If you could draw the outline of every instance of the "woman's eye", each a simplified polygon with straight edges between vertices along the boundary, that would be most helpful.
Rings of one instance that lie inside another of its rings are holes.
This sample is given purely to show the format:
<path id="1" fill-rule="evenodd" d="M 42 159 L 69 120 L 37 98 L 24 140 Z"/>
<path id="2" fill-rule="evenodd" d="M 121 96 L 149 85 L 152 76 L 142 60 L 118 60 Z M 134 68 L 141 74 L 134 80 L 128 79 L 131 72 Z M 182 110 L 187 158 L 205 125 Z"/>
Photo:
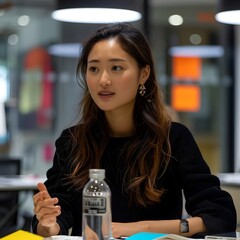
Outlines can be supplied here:
<path id="1" fill-rule="evenodd" d="M 113 65 L 112 70 L 117 71 L 123 70 L 122 69 L 122 67 L 118 66 L 114 66 Z"/>
<path id="2" fill-rule="evenodd" d="M 97 72 L 97 68 L 93 66 L 91 66 L 90 68 L 89 66 L 89 71 L 94 73 Z"/>

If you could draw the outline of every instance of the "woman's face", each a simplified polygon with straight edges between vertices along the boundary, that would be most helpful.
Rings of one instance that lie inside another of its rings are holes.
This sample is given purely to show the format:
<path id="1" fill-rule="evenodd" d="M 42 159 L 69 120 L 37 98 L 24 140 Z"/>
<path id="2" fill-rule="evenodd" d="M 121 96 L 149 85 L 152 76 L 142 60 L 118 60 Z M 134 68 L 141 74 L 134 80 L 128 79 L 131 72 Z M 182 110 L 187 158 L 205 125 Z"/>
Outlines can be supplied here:
<path id="1" fill-rule="evenodd" d="M 139 69 L 138 65 L 135 59 L 122 49 L 116 38 L 110 38 L 112 39 L 103 40 L 96 43 L 90 52 L 88 58 L 86 78 L 87 85 L 92 98 L 98 107 L 104 111 L 128 111 L 133 109 L 134 104 L 137 92 L 138 92 L 139 84 L 144 84 L 148 77 L 149 68 L 148 66 L 143 69 Z"/>

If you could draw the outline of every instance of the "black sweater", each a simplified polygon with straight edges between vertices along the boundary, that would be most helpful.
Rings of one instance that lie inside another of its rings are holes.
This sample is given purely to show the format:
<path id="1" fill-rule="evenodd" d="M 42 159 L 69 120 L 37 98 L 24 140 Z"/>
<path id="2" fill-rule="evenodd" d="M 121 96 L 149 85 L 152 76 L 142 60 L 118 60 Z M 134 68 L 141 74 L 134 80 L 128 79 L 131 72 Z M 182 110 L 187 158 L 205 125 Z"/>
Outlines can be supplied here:
<path id="1" fill-rule="evenodd" d="M 191 133 L 184 125 L 177 123 L 172 123 L 170 133 L 170 139 L 172 155 L 170 163 L 167 170 L 157 183 L 157 186 L 161 186 L 166 190 L 160 202 L 146 208 L 134 205 L 128 206 L 127 196 L 123 193 L 122 189 L 123 175 L 125 170 L 124 161 L 119 153 L 124 145 L 129 141 L 129 138 L 111 138 L 102 159 L 101 167 L 106 169 L 106 180 L 110 187 L 112 194 L 112 218 L 113 222 L 131 222 L 145 220 L 154 220 L 181 219 L 182 213 L 182 189 L 185 196 L 186 202 L 185 207 L 189 215 L 202 217 L 207 229 L 206 234 L 214 234 L 224 232 L 236 231 L 236 211 L 231 196 L 220 188 L 220 183 L 218 178 L 210 173 L 209 168 L 204 160 L 194 139 Z M 61 228 L 61 234 L 67 234 L 68 229 L 72 228 L 72 235 L 81 235 L 82 207 L 82 198 L 81 191 L 77 191 L 73 188 L 66 187 L 65 182 L 65 175 L 71 172 L 70 166 L 71 158 L 69 158 L 72 144 L 71 128 L 63 131 L 61 135 L 56 142 L 56 150 L 53 165 L 47 172 L 47 180 L 45 183 L 52 197 L 58 197 L 61 207 L 62 213 L 58 218 L 58 222 Z M 36 231 L 37 220 L 34 216 L 33 221 L 33 230 Z"/>

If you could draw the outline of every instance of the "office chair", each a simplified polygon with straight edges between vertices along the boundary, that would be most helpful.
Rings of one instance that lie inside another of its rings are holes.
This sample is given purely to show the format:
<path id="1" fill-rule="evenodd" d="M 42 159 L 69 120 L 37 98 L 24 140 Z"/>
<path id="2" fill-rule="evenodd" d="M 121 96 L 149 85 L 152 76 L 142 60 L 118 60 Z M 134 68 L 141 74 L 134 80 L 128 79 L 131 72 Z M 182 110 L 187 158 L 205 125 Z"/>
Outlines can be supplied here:
<path id="1" fill-rule="evenodd" d="M 13 232 L 17 230 L 18 220 L 18 211 L 19 195 L 18 191 L 7 191 L 3 190 L 5 191 L 0 191 L 0 238 Z M 13 175 L 20 175 L 21 167 L 21 161 L 22 160 L 13 158 L 5 157 L 0 157 L 0 177 L 2 176 Z"/>

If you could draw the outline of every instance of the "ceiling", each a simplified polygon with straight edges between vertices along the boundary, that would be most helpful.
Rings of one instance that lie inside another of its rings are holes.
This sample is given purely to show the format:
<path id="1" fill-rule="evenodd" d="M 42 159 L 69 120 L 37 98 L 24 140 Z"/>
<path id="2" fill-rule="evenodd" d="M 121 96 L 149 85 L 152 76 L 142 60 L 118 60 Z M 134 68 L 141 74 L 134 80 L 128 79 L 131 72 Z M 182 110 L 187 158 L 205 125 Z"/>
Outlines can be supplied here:
<path id="1" fill-rule="evenodd" d="M 186 24 L 215 24 L 214 16 L 217 0 L 148 0 L 149 8 L 149 16 L 153 24 L 168 24 L 167 19 L 170 14 L 181 14 L 184 18 Z M 43 16 L 50 13 L 54 8 L 57 0 L 0 0 L 0 10 L 2 6 L 8 6 L 5 17 L 0 18 L 0 26 L 4 23 L 13 23 L 15 17 L 19 14 L 25 12 L 31 15 L 39 16 Z M 145 0 L 139 1 L 140 3 Z"/>
<path id="2" fill-rule="evenodd" d="M 2 17 L 0 13 L 0 33 L 26 31 L 23 27 L 19 27 L 17 23 L 18 17 L 22 15 L 29 15 L 32 21 L 38 22 L 38 29 L 33 27 L 28 27 L 30 33 L 23 35 L 21 43 L 21 48 L 25 49 L 34 44 L 34 37 L 36 41 L 40 38 L 42 38 L 42 42 L 47 42 L 46 38 L 52 34 L 48 41 L 53 42 L 55 38 L 56 34 L 60 33 L 61 37 L 61 41 L 65 42 L 76 41 L 80 41 L 86 37 L 90 31 L 94 31 L 97 25 L 91 24 L 60 23 L 55 20 L 51 19 L 51 13 L 54 9 L 56 4 L 56 0 L 0 0 L 0 8 L 6 6 L 6 11 Z M 143 7 L 147 2 L 149 7 L 148 21 L 151 25 L 151 29 L 159 29 L 159 27 L 171 27 L 168 22 L 168 17 L 173 14 L 181 14 L 184 20 L 183 25 L 184 27 L 177 28 L 176 30 L 183 29 L 188 32 L 190 28 L 196 29 L 198 26 L 205 31 L 213 29 L 215 30 L 219 25 L 215 20 L 214 16 L 218 0 L 142 0 L 138 0 L 144 12 L 145 11 Z M 56 33 L 52 32 L 52 30 L 41 33 L 40 28 L 42 31 L 42 26 L 53 29 Z M 140 24 L 144 23 L 144 19 L 136 24 Z M 41 23 L 41 27 L 39 27 L 39 23 Z M 60 28 L 59 32 L 56 28 Z M 39 34 L 44 36 L 36 36 Z M 28 38 L 30 34 L 32 38 Z"/>

